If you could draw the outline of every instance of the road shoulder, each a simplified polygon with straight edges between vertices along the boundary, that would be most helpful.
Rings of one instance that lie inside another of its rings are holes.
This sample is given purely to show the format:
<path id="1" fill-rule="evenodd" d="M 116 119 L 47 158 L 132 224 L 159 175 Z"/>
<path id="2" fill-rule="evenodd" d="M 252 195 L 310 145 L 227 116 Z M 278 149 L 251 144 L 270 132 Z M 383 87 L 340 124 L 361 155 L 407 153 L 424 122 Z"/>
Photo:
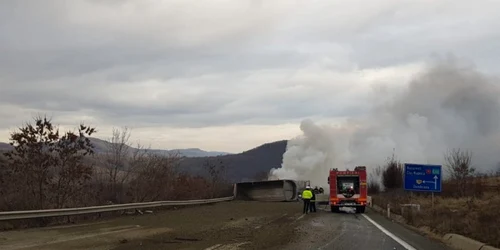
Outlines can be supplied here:
<path id="1" fill-rule="evenodd" d="M 388 219 L 372 209 L 368 209 L 366 215 L 375 222 L 399 238 L 412 246 L 417 249 L 434 250 L 441 250 L 443 249 L 448 250 L 452 250 L 450 248 L 440 241 L 438 241 L 435 239 L 424 236 L 419 232 L 397 222 Z"/>

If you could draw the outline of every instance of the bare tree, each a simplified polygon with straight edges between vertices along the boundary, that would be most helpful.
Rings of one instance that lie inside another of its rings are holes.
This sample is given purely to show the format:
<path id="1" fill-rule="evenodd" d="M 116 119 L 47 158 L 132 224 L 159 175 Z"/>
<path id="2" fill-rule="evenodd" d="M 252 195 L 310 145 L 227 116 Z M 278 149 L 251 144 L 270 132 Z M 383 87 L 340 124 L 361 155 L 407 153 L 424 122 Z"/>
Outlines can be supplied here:
<path id="1" fill-rule="evenodd" d="M 176 180 L 177 174 L 177 168 L 181 158 L 179 154 L 159 155 L 152 152 L 143 153 L 137 154 L 136 158 L 132 161 L 134 166 L 134 177 L 131 181 L 132 190 L 134 201 L 141 202 L 148 201 L 152 201 L 171 198 Z"/>
<path id="2" fill-rule="evenodd" d="M 129 141 L 132 132 L 126 127 L 121 129 L 113 128 L 112 137 L 106 142 L 106 152 L 100 156 L 106 172 L 108 185 L 110 196 L 109 198 L 114 202 L 120 202 L 120 193 L 123 193 L 123 186 L 130 174 L 129 167 L 129 159 L 131 155 L 130 149 L 131 149 Z"/>
<path id="3" fill-rule="evenodd" d="M 494 176 L 499 177 L 500 177 L 500 163 L 498 163 L 496 169 L 493 174 Z"/>
<path id="4" fill-rule="evenodd" d="M 179 173 L 176 178 L 175 184 L 175 188 L 174 199 L 206 199 L 211 197 L 211 190 L 209 190 L 210 184 L 207 179 L 200 176 L 194 176 L 189 174 L 183 173 Z"/>
<path id="5" fill-rule="evenodd" d="M 8 162 L 3 153 L 1 153 L 0 156 L 0 211 L 5 210 L 12 210 L 14 205 L 12 201 L 16 198 L 16 192 L 14 189 L 14 181 L 13 181 L 11 169 Z"/>
<path id="6" fill-rule="evenodd" d="M 453 149 L 445 154 L 446 169 L 450 175 L 451 180 L 455 182 L 458 186 L 458 195 L 462 197 L 466 195 L 467 187 L 469 179 L 474 175 L 476 169 L 472 166 L 471 162 L 472 158 L 472 153 L 469 151 L 464 151 L 460 149 Z"/>
<path id="7" fill-rule="evenodd" d="M 388 158 L 387 162 L 382 172 L 382 183 L 385 189 L 388 190 L 402 188 L 403 182 L 403 165 L 396 159 L 394 153 L 391 158 Z"/>
<path id="8" fill-rule="evenodd" d="M 130 130 L 125 127 L 121 129 L 113 129 L 113 137 L 107 142 L 108 147 L 106 152 L 102 156 L 102 160 L 107 178 L 108 189 L 109 195 L 107 199 L 115 203 L 121 203 L 131 199 L 138 202 L 150 201 L 169 198 L 173 191 L 177 166 L 181 158 L 179 154 L 160 155 L 153 151 L 138 144 L 137 148 L 133 148 L 129 142 L 131 134 Z"/>
<path id="9" fill-rule="evenodd" d="M 381 191 L 381 187 L 379 183 L 371 173 L 370 172 L 368 183 L 368 187 L 367 185 L 368 190 L 367 190 L 369 194 L 377 194 Z"/>
<path id="10" fill-rule="evenodd" d="M 222 188 L 226 183 L 226 170 L 225 166 L 222 161 L 223 160 L 218 160 L 216 164 L 208 159 L 207 159 L 204 163 L 203 167 L 205 168 L 209 175 L 209 179 L 211 194 L 211 198 L 215 198 L 221 190 Z"/>
<path id="11" fill-rule="evenodd" d="M 57 208 L 61 208 L 67 205 L 68 200 L 71 200 L 82 191 L 85 183 L 90 180 L 93 172 L 93 165 L 88 164 L 83 161 L 85 156 L 94 154 L 93 146 L 90 141 L 89 137 L 95 132 L 94 128 L 88 127 L 81 124 L 77 133 L 69 132 L 62 136 L 55 145 L 56 158 L 54 168 L 55 166 L 55 174 L 54 181 L 52 184 L 52 189 L 56 190 L 55 194 L 55 203 Z"/>
<path id="12" fill-rule="evenodd" d="M 77 133 L 67 132 L 61 136 L 59 131 L 47 117 L 36 117 L 33 124 L 28 122 L 16 132 L 12 133 L 10 139 L 13 150 L 5 154 L 9 164 L 9 173 L 18 194 L 24 203 L 22 208 L 43 209 L 52 206 L 51 199 L 55 197 L 55 203 L 57 207 L 63 206 L 70 192 L 82 186 L 82 182 L 88 179 L 91 173 L 88 166 L 82 163 L 83 156 L 94 153 L 88 137 L 97 131 L 95 129 L 81 124 Z"/>
<path id="13" fill-rule="evenodd" d="M 0 155 L 0 210 L 15 210 L 57 208 L 73 206 L 104 204 L 111 200 L 115 202 L 130 201 L 149 201 L 167 199 L 209 198 L 219 195 L 226 183 L 226 169 L 221 161 L 212 164 L 209 160 L 206 164 L 209 177 L 195 176 L 178 171 L 178 166 L 183 158 L 178 154 L 160 155 L 139 145 L 136 150 L 129 145 L 130 132 L 127 128 L 121 129 L 114 129 L 112 138 L 108 141 L 106 151 L 93 158 L 94 150 L 90 136 L 96 133 L 96 129 L 82 124 L 72 131 L 62 132 L 46 117 L 36 117 L 32 123 L 27 123 L 11 134 L 10 143 L 14 148 Z M 39 220 L 43 225 L 50 220 Z"/>

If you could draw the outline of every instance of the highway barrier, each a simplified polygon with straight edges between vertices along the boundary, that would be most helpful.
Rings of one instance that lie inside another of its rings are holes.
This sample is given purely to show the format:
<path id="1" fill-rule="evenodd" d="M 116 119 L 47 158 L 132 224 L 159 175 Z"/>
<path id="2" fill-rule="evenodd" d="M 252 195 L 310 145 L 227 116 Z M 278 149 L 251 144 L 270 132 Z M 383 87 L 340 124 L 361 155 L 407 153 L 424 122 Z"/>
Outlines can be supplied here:
<path id="1" fill-rule="evenodd" d="M 36 210 L 14 211 L 0 212 L 0 221 L 20 219 L 26 219 L 48 217 L 68 216 L 75 215 L 116 211 L 134 209 L 151 208 L 155 207 L 172 206 L 197 205 L 202 204 L 207 204 L 234 200 L 233 196 L 229 197 L 225 197 L 212 199 L 196 200 L 174 201 L 161 201 L 138 203 L 121 204 L 97 206 L 74 208 L 52 209 Z"/>
<path id="2" fill-rule="evenodd" d="M 461 250 L 500 250 L 500 249 L 490 246 L 486 245 L 486 244 L 467 237 L 457 234 L 451 234 L 451 233 L 443 236 L 443 241 L 448 245 L 456 249 Z"/>
<path id="3" fill-rule="evenodd" d="M 499 248 L 497 248 L 487 245 L 483 246 L 480 250 L 500 250 Z"/>
<path id="4" fill-rule="evenodd" d="M 482 248 L 485 244 L 481 242 L 471 239 L 461 235 L 455 234 L 446 234 L 443 238 L 444 242 L 448 245 L 456 249 L 465 250 L 478 250 Z"/>

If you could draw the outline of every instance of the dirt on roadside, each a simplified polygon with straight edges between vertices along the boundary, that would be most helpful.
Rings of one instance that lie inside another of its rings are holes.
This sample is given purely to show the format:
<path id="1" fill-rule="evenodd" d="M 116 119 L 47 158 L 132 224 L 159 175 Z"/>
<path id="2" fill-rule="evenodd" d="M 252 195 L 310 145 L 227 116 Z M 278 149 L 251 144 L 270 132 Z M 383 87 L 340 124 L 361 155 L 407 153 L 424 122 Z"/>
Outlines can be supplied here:
<path id="1" fill-rule="evenodd" d="M 202 223 L 185 223 L 177 227 L 173 232 L 156 235 L 122 244 L 113 249 L 120 250 L 145 249 L 207 249 L 218 247 L 217 249 L 276 249 L 278 246 L 286 244 L 294 237 L 295 229 L 293 225 L 302 214 L 300 213 L 301 205 L 298 203 L 269 202 L 271 203 L 255 202 L 232 202 L 222 206 L 215 205 L 212 211 L 208 211 L 207 214 L 197 212 L 198 219 L 205 221 Z"/>
<path id="2" fill-rule="evenodd" d="M 123 217 L 91 224 L 13 231 L 0 233 L 0 249 L 38 249 L 42 250 L 79 249 L 114 249 L 118 250 L 147 249 L 209 249 L 216 246 L 220 249 L 276 249 L 292 240 L 295 233 L 295 227 L 302 217 L 300 202 L 264 202 L 230 201 L 216 204 L 182 208 L 177 210 L 161 211 L 157 213 Z"/>

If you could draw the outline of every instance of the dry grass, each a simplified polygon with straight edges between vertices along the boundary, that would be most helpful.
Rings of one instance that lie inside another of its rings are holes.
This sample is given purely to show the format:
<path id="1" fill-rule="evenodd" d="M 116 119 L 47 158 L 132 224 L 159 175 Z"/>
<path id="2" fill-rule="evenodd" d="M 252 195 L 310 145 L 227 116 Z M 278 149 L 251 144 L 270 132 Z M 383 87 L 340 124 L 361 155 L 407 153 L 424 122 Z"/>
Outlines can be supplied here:
<path id="1" fill-rule="evenodd" d="M 500 178 L 490 178 L 484 181 L 485 187 L 483 194 L 480 196 L 474 196 L 459 198 L 445 197 L 435 196 L 434 208 L 432 205 L 432 200 L 431 196 L 425 195 L 410 195 L 401 191 L 397 192 L 385 193 L 373 197 L 373 203 L 384 208 L 391 203 L 391 213 L 402 215 L 407 223 L 418 228 L 427 228 L 433 233 L 442 235 L 448 233 L 454 233 L 463 235 L 480 241 L 496 247 L 500 247 L 500 223 L 498 223 L 500 215 L 500 193 L 497 191 L 500 187 Z M 407 203 L 419 204 L 421 208 L 419 213 L 416 209 L 412 210 L 407 207 L 402 210 L 400 204 L 409 204 Z"/>

